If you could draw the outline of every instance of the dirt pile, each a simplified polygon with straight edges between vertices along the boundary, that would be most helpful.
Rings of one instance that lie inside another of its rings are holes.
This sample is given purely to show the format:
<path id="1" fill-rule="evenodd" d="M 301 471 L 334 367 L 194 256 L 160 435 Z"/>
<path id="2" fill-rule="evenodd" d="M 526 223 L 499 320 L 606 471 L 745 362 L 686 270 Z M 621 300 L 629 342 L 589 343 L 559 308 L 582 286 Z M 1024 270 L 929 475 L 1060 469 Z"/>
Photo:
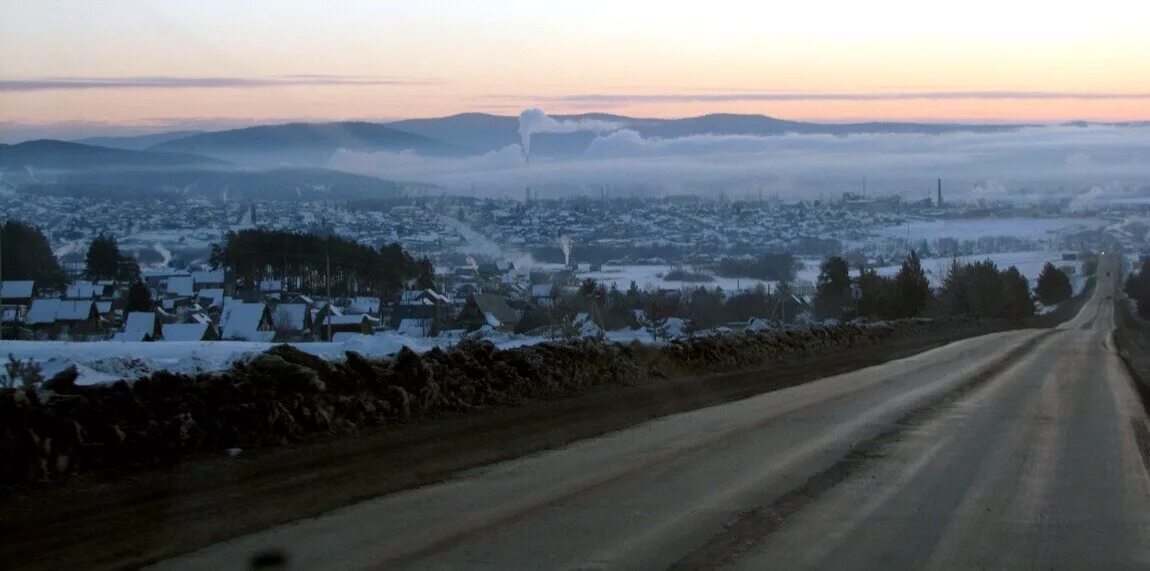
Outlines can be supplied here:
<path id="1" fill-rule="evenodd" d="M 277 445 L 319 434 L 338 434 L 381 423 L 405 421 L 478 407 L 513 405 L 529 398 L 553 398 L 577 393 L 595 385 L 645 383 L 673 374 L 729 371 L 822 354 L 838 348 L 868 346 L 885 340 L 935 332 L 986 329 L 988 324 L 972 320 L 909 320 L 882 324 L 818 326 L 803 330 L 728 334 L 677 341 L 661 347 L 584 340 L 561 344 L 550 343 L 499 350 L 487 341 L 467 341 L 451 348 L 418 354 L 406 348 L 388 358 L 376 359 L 349 352 L 342 362 L 330 362 L 284 344 L 220 373 L 189 375 L 158 372 L 135 381 L 93 386 L 76 386 L 74 373 L 64 372 L 45 383 L 41 391 L 7 390 L 0 392 L 0 484 L 59 481 L 79 471 L 103 468 L 126 468 L 173 461 L 192 453 Z"/>

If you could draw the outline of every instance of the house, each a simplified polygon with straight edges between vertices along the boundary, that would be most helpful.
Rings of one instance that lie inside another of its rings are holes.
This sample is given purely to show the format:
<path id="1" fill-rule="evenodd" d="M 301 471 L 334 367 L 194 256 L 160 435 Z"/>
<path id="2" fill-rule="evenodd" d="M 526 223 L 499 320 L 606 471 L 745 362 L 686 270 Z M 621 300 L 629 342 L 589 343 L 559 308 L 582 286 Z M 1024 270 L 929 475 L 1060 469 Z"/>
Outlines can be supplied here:
<path id="1" fill-rule="evenodd" d="M 34 297 L 35 287 L 35 282 L 31 280 L 7 280 L 0 283 L 0 304 L 7 305 L 16 305 L 29 306 Z"/>
<path id="2" fill-rule="evenodd" d="M 552 296 L 553 287 L 552 284 L 535 284 L 531 286 L 530 293 L 530 297 L 534 302 L 549 308 L 553 301 Z"/>
<path id="3" fill-rule="evenodd" d="M 209 271 L 195 271 L 191 273 L 192 280 L 196 291 L 201 291 L 206 288 L 223 289 L 225 280 L 224 274 L 224 270 L 211 270 Z"/>
<path id="4" fill-rule="evenodd" d="M 62 299 L 34 299 L 25 316 L 25 325 L 37 332 L 42 336 L 52 339 L 71 338 L 80 338 L 98 333 L 101 321 L 96 307 L 92 300 L 63 300 Z"/>
<path id="5" fill-rule="evenodd" d="M 224 340 L 259 341 L 271 342 L 276 334 L 271 312 L 266 304 L 256 303 L 230 302 L 225 305 L 220 317 L 220 338 Z"/>
<path id="6" fill-rule="evenodd" d="M 413 337 L 424 337 L 431 334 L 433 320 L 426 318 L 406 318 L 399 321 L 395 329 L 397 334 Z"/>
<path id="7" fill-rule="evenodd" d="M 102 298 L 110 296 L 110 288 L 95 282 L 85 281 L 80 280 L 68 285 L 65 290 L 65 298 L 70 299 L 85 299 L 89 300 Z"/>
<path id="8" fill-rule="evenodd" d="M 272 318 L 276 331 L 275 341 L 306 340 L 311 338 L 314 329 L 311 312 L 308 305 L 300 303 L 280 303 L 272 311 Z"/>
<path id="9" fill-rule="evenodd" d="M 269 278 L 261 280 L 259 284 L 259 292 L 267 294 L 274 293 L 281 293 L 284 289 L 284 284 L 282 279 L 274 279 Z"/>
<path id="10" fill-rule="evenodd" d="M 457 319 L 459 326 L 468 330 L 476 330 L 486 325 L 496 329 L 507 331 L 513 330 L 520 317 L 509 307 L 505 299 L 498 295 L 490 294 L 472 295 L 465 304 Z"/>
<path id="11" fill-rule="evenodd" d="M 351 314 L 365 314 L 378 315 L 380 310 L 380 299 L 376 297 L 359 296 L 349 299 L 344 313 Z"/>
<path id="12" fill-rule="evenodd" d="M 215 327 L 208 323 L 181 323 L 179 324 L 164 324 L 162 327 L 162 336 L 164 341 L 174 342 L 179 341 L 216 341 L 220 339 Z"/>
<path id="13" fill-rule="evenodd" d="M 173 276 L 168 278 L 165 289 L 165 294 L 170 297 L 188 297 L 194 295 L 195 289 L 194 278 L 189 275 L 187 276 Z"/>
<path id="14" fill-rule="evenodd" d="M 123 331 L 116 334 L 112 340 L 125 341 L 154 341 L 162 336 L 161 322 L 155 312 L 129 312 L 126 317 Z"/>
<path id="15" fill-rule="evenodd" d="M 224 299 L 225 295 L 223 288 L 204 288 L 197 293 L 199 303 L 208 307 L 222 307 L 224 304 Z"/>
<path id="16" fill-rule="evenodd" d="M 370 334 L 373 326 L 380 320 L 364 314 L 359 315 L 333 315 L 321 323 L 317 323 L 317 327 L 320 338 L 327 340 L 333 340 L 339 333 L 360 334 Z"/>

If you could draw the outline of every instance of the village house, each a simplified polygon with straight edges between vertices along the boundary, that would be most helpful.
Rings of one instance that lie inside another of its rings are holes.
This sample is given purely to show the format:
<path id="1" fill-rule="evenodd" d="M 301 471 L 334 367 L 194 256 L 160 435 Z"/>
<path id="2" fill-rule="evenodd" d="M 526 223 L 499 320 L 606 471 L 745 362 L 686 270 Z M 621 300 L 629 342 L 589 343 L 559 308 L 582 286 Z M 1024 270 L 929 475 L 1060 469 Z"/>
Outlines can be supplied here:
<path id="1" fill-rule="evenodd" d="M 276 333 L 271 311 L 265 303 L 247 303 L 232 301 L 225 305 L 220 317 L 220 339 L 225 340 L 254 341 L 269 342 L 273 340 Z"/>
<path id="2" fill-rule="evenodd" d="M 292 341 L 308 341 L 313 339 L 314 329 L 310 307 L 303 303 L 282 303 L 275 306 L 272 312 L 272 318 L 275 328 L 275 341 L 279 342 Z"/>
<path id="3" fill-rule="evenodd" d="M 93 300 L 65 300 L 53 299 L 34 299 L 25 316 L 25 325 L 35 333 L 37 337 L 58 340 L 83 340 L 101 333 L 101 320 Z"/>
<path id="4" fill-rule="evenodd" d="M 0 305 L 9 306 L 29 306 L 35 295 L 36 290 L 34 281 L 30 280 L 7 280 L 0 283 Z"/>
<path id="5" fill-rule="evenodd" d="M 357 315 L 331 315 L 318 325 L 318 336 L 325 341 L 335 340 L 341 334 L 359 334 L 366 335 L 371 334 L 373 326 L 379 322 L 377 318 L 364 314 Z"/>
<path id="6" fill-rule="evenodd" d="M 504 331 L 512 331 L 519 320 L 519 316 L 511 309 L 503 297 L 495 294 L 472 295 L 461 310 L 456 320 L 459 327 L 472 331 L 488 325 L 494 329 Z"/>
<path id="7" fill-rule="evenodd" d="M 162 335 L 161 321 L 153 310 L 146 312 L 129 312 L 126 317 L 123 330 L 113 335 L 113 340 L 122 341 L 153 341 L 159 339 Z"/>
<path id="8" fill-rule="evenodd" d="M 164 324 L 162 327 L 162 333 L 163 341 L 172 342 L 180 342 L 215 341 L 219 340 L 219 335 L 215 327 L 209 323 L 181 323 L 177 324 Z"/>

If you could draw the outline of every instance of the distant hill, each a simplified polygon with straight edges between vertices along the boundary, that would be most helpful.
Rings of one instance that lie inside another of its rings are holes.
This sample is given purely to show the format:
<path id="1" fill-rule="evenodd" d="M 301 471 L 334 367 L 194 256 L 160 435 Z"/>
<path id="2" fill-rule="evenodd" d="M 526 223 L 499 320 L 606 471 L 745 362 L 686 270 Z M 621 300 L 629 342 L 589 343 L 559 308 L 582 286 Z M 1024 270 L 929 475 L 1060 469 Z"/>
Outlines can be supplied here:
<path id="1" fill-rule="evenodd" d="M 262 170 L 245 169 L 176 169 L 79 171 L 61 174 L 49 184 L 33 183 L 22 185 L 19 191 L 29 193 L 127 199 L 140 197 L 159 198 L 166 196 L 197 196 L 218 199 L 226 191 L 230 199 L 317 200 L 345 200 L 371 198 L 390 199 L 400 197 L 405 185 L 372 177 L 326 169 L 310 168 L 293 168 Z"/>
<path id="2" fill-rule="evenodd" d="M 150 147 L 169 141 L 204 133 L 206 131 L 194 130 L 182 130 L 141 135 L 123 136 L 101 136 L 84 138 L 71 141 L 76 143 L 120 149 L 135 150 L 144 150 Z"/>
<path id="3" fill-rule="evenodd" d="M 11 145 L 0 144 L 0 173 L 5 184 L 23 192 L 110 197 L 154 197 L 172 193 L 217 197 L 226 189 L 232 198 L 256 198 L 289 200 L 391 198 L 399 196 L 403 188 L 401 184 L 372 177 L 321 168 L 290 168 L 264 169 L 242 168 L 221 160 L 183 153 L 124 150 L 52 140 L 37 140 Z"/>
<path id="4" fill-rule="evenodd" d="M 339 122 L 335 123 L 295 123 L 260 126 L 200 134 L 163 142 L 148 149 L 154 151 L 191 153 L 214 157 L 246 165 L 273 166 L 322 166 L 339 149 L 366 151 L 412 151 L 427 155 L 452 155 L 467 154 L 464 150 L 454 145 L 428 137 L 400 130 L 381 124 L 362 122 Z"/>
<path id="5" fill-rule="evenodd" d="M 275 124 L 212 132 L 177 131 L 132 137 L 101 137 L 82 140 L 125 149 L 140 147 L 148 152 L 210 157 L 246 166 L 265 168 L 296 167 L 323 167 L 338 149 L 366 151 L 408 151 L 430 156 L 466 156 L 500 150 L 520 142 L 518 117 L 476 113 L 465 113 L 437 118 L 411 119 L 387 123 L 351 122 Z M 899 122 L 823 123 L 792 121 L 754 114 L 715 114 L 676 119 L 642 118 L 600 113 L 555 116 L 558 121 L 590 119 L 612 122 L 646 137 L 673 138 L 708 134 L 770 136 L 790 133 L 843 135 L 885 133 L 914 134 L 940 134 L 958 132 L 990 132 L 1016 129 L 1025 125 L 985 124 L 947 124 Z M 581 155 L 597 135 L 586 132 L 567 133 L 536 133 L 531 140 L 535 156 L 567 157 Z M 45 144 L 41 140 L 20 145 Z"/>
<path id="6" fill-rule="evenodd" d="M 24 171 L 29 167 L 36 170 L 74 170 L 140 168 L 206 167 L 227 166 L 226 162 L 210 158 L 188 154 L 159 152 L 147 152 L 118 149 L 53 140 L 34 140 L 11 145 L 0 144 L 0 169 L 7 171 Z"/>
<path id="7" fill-rule="evenodd" d="M 635 131 L 645 137 L 673 138 L 708 134 L 772 136 L 790 133 L 843 135 L 873 133 L 904 133 L 939 134 L 953 132 L 989 132 L 1016 129 L 1022 125 L 982 124 L 946 124 L 887 122 L 849 123 L 843 124 L 790 121 L 762 115 L 742 114 L 715 114 L 677 119 L 640 118 L 598 113 L 573 115 L 552 115 L 557 120 L 593 119 L 618 123 L 621 127 Z M 476 152 L 490 152 L 520 142 L 517 116 L 502 116 L 477 113 L 468 113 L 439 118 L 405 120 L 389 123 L 394 128 L 452 143 Z M 597 135 L 585 132 L 569 133 L 538 133 L 532 139 L 533 154 L 540 156 L 567 156 L 582 153 Z"/>

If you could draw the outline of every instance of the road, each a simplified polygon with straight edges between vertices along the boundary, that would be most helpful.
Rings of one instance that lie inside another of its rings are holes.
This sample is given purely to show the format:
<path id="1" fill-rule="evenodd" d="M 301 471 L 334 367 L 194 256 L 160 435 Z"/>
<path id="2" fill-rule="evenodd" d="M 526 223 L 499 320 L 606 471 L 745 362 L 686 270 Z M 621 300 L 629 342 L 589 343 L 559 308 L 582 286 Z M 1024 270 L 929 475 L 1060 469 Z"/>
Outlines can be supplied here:
<path id="1" fill-rule="evenodd" d="M 731 403 L 670 416 L 553 451 L 469 471 L 448 482 L 381 497 L 309 519 L 220 543 L 160 564 L 156 568 L 239 569 L 255 553 L 278 548 L 300 569 L 413 568 L 643 568 L 725 566 L 748 568 L 1150 568 L 1150 480 L 1140 442 L 1147 445 L 1147 419 L 1111 341 L 1116 280 L 1105 276 L 1113 261 L 1106 260 L 1094 296 L 1076 317 L 1057 329 L 1012 331 L 963 340 L 908 358 Z"/>

